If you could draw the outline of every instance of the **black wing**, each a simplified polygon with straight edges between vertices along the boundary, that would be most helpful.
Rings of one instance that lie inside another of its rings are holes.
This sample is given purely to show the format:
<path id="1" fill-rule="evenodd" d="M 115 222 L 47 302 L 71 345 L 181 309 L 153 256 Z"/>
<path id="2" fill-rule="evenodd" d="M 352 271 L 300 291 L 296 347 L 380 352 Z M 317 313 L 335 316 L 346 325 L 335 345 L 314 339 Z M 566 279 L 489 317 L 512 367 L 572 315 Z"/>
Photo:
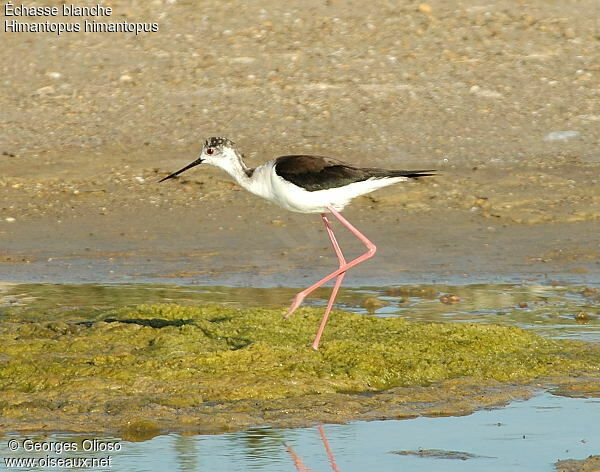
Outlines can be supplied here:
<path id="1" fill-rule="evenodd" d="M 282 156 L 276 159 L 275 172 L 284 179 L 308 191 L 314 191 L 340 187 L 355 182 L 365 180 L 371 177 L 368 173 L 361 169 L 348 165 L 341 161 L 326 157 L 319 156 L 299 155 L 292 155 L 288 156 Z"/>
<path id="2" fill-rule="evenodd" d="M 340 187 L 353 183 L 373 178 L 400 177 L 400 176 L 412 178 L 431 175 L 429 170 L 421 171 L 390 170 L 375 168 L 359 168 L 335 159 L 321 156 L 300 155 L 278 156 L 275 165 L 275 173 L 284 179 L 308 191 L 314 191 Z"/>

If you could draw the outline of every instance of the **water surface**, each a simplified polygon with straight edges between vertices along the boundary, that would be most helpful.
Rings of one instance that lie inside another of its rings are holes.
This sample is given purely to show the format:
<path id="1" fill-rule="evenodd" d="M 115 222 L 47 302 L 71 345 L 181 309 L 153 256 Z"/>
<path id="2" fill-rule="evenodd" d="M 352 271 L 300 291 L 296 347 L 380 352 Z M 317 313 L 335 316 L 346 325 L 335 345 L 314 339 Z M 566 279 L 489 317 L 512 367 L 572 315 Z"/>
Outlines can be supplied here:
<path id="1" fill-rule="evenodd" d="M 336 301 L 336 308 L 372 316 L 400 316 L 410 320 L 444 322 L 475 322 L 513 325 L 555 338 L 577 339 L 594 342 L 600 341 L 600 292 L 596 287 L 508 284 L 473 284 L 469 285 L 412 285 L 388 287 L 362 287 L 341 289 Z M 214 303 L 240 308 L 257 306 L 280 307 L 284 312 L 298 290 L 294 288 L 266 288 L 187 286 L 143 284 L 82 284 L 78 285 L 46 284 L 0 284 L 0 316 L 8 310 L 19 310 L 50 318 L 54 315 L 77 311 L 86 315 L 111 308 L 150 303 L 176 303 L 186 305 Z M 305 306 L 326 306 L 331 288 L 315 290 L 305 301 Z"/>
<path id="2" fill-rule="evenodd" d="M 160 471 L 213 471 L 242 472 L 254 470 L 267 472 L 306 471 L 362 472 L 367 470 L 390 471 L 404 470 L 477 472 L 481 471 L 550 472 L 558 459 L 583 459 L 600 451 L 600 400 L 567 398 L 544 393 L 526 401 L 515 401 L 503 409 L 484 410 L 462 417 L 428 418 L 364 422 L 295 429 L 260 428 L 231 434 L 186 436 L 174 434 L 161 436 L 142 442 L 129 442 L 113 437 L 97 438 L 103 442 L 120 444 L 120 451 L 113 452 L 49 454 L 53 457 L 111 457 L 112 468 L 89 468 L 85 470 L 117 470 L 125 472 Z M 19 458 L 46 457 L 41 453 L 8 452 L 7 442 L 11 439 L 22 441 L 26 436 L 8 435 L 1 440 L 0 453 L 3 458 Z M 34 440 L 42 442 L 76 442 L 81 445 L 86 436 L 56 434 L 47 436 L 36 435 Z M 22 467 L 11 470 L 22 471 L 33 469 Z"/>

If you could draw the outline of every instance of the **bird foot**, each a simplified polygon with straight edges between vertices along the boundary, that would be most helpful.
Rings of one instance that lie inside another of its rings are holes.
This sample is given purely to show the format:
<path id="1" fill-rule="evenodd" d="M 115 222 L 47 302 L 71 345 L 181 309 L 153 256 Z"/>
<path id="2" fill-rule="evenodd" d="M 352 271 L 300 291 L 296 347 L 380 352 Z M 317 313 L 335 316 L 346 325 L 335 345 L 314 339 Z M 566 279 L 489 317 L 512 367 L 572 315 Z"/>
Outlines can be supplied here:
<path id="1" fill-rule="evenodd" d="M 304 296 L 300 293 L 295 296 L 295 297 L 288 311 L 287 312 L 283 317 L 284 321 L 286 319 L 294 313 L 299 306 L 300 306 L 304 299 Z"/>

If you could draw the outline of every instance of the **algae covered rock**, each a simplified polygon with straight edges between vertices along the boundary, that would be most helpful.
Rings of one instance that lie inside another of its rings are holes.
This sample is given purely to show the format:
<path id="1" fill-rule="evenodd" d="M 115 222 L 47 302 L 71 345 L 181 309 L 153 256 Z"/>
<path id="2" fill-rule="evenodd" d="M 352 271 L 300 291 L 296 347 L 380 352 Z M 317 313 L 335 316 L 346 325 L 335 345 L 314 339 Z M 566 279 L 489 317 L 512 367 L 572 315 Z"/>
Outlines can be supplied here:
<path id="1" fill-rule="evenodd" d="M 237 401 L 238 413 L 246 415 L 249 423 L 264 415 L 265 402 L 329 395 L 374 392 L 401 387 L 423 387 L 454 379 L 468 378 L 472 382 L 526 383 L 550 375 L 598 374 L 600 349 L 586 343 L 548 339 L 518 328 L 468 323 L 427 323 L 409 322 L 399 318 L 378 318 L 339 312 L 333 314 L 319 352 L 308 347 L 321 316 L 321 310 L 303 308 L 287 321 L 281 321 L 281 310 L 259 309 L 239 310 L 217 306 L 194 307 L 162 304 L 148 305 L 94 314 L 93 319 L 83 320 L 65 315 L 58 321 L 5 320 L 1 328 L 0 388 L 3 400 L 0 404 L 4 427 L 46 411 L 68 424 L 70 419 L 102 417 L 98 424 L 113 424 L 139 410 L 160 418 L 187 412 L 180 420 L 192 424 L 194 415 L 231 408 Z"/>

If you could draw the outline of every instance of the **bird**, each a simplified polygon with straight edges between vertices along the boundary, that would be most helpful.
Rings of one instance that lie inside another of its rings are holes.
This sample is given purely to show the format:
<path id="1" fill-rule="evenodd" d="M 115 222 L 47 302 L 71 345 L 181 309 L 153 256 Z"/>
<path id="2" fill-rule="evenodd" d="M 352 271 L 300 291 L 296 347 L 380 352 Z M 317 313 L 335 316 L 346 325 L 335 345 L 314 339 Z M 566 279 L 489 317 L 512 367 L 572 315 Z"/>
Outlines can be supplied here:
<path id="1" fill-rule="evenodd" d="M 199 157 L 191 163 L 159 180 L 161 182 L 171 179 L 192 168 L 204 163 L 220 168 L 232 177 L 241 187 L 254 194 L 277 204 L 287 210 L 294 212 L 320 215 L 339 263 L 338 268 L 306 289 L 296 294 L 289 309 L 283 318 L 287 319 L 293 314 L 311 292 L 335 278 L 335 283 L 312 345 L 313 350 L 318 350 L 323 332 L 339 289 L 348 270 L 374 256 L 378 247 L 340 214 L 354 198 L 400 182 L 435 175 L 436 170 L 394 170 L 372 167 L 360 167 L 329 157 L 314 155 L 286 155 L 275 158 L 253 168 L 248 167 L 234 142 L 225 137 L 209 137 L 203 144 Z M 366 248 L 365 253 L 347 262 L 336 239 L 328 214 L 333 215 L 339 222 L 361 241 Z"/>

